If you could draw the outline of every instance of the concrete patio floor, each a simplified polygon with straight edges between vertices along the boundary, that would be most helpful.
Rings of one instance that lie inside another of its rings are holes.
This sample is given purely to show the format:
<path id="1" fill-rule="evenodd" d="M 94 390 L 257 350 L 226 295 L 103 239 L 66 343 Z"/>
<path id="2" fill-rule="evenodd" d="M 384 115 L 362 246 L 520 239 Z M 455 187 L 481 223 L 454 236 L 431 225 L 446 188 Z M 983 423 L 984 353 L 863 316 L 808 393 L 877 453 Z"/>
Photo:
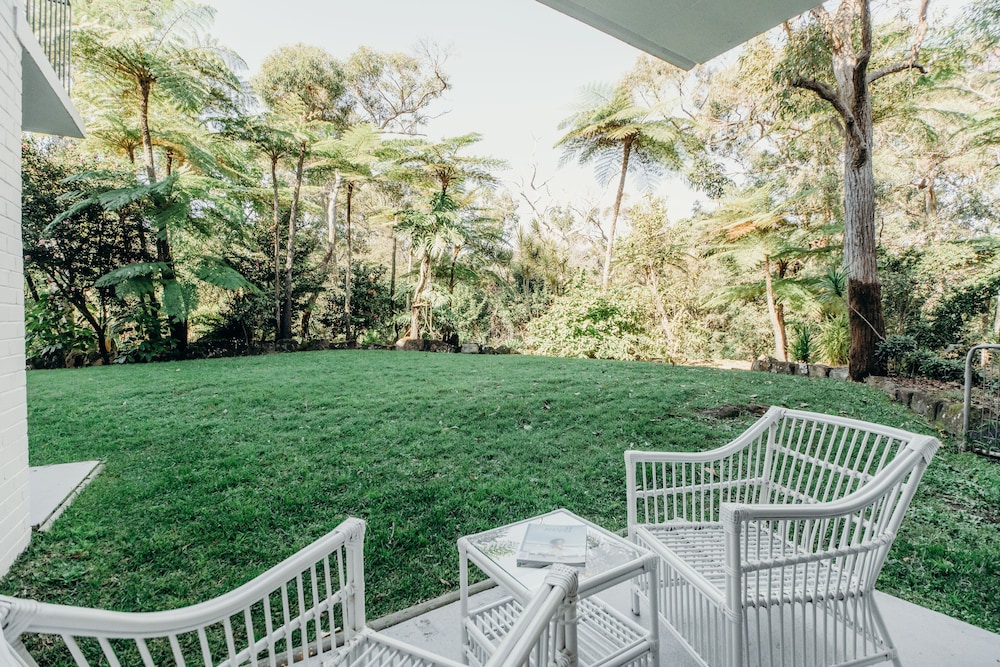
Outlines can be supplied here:
<path id="1" fill-rule="evenodd" d="M 904 667 L 1000 667 L 1000 635 L 995 634 L 889 595 L 877 593 L 879 605 Z M 448 602 L 454 595 L 375 621 L 371 625 L 385 633 L 414 645 L 457 660 L 462 660 L 459 627 L 460 615 L 459 602 Z M 672 635 L 662 627 L 659 665 L 666 667 L 696 667 L 697 663 L 682 649 Z M 623 612 L 628 612 L 628 591 L 621 586 L 600 595 L 608 602 Z M 488 602 L 501 596 L 500 589 L 492 588 L 476 594 L 471 604 Z"/>

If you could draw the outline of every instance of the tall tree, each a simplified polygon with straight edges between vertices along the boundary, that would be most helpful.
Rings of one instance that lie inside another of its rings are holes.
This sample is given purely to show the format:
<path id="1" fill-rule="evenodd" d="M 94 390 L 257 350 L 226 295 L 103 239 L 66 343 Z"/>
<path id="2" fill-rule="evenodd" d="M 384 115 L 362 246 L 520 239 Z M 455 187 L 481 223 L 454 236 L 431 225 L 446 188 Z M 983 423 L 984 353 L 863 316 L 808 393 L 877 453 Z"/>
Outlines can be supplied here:
<path id="1" fill-rule="evenodd" d="M 209 116 L 212 108 L 226 106 L 240 88 L 232 68 L 239 63 L 238 58 L 215 43 L 206 33 L 214 17 L 214 9 L 184 0 L 169 0 L 153 3 L 136 0 L 85 0 L 74 5 L 80 25 L 74 34 L 75 45 L 74 54 L 82 64 L 83 79 L 98 83 L 95 87 L 135 112 L 142 149 L 142 162 L 146 181 L 154 185 L 159 179 L 151 122 L 157 105 L 193 116 Z M 165 267 L 163 278 L 167 283 L 176 278 L 176 269 L 169 228 L 162 226 L 156 230 L 156 261 Z M 171 334 L 183 348 L 187 340 L 187 319 L 172 318 Z M 122 132 L 123 138 L 135 137 L 133 132 Z M 133 139 L 123 146 L 131 152 Z M 156 216 L 157 220 L 168 220 L 171 216 Z M 169 150 L 162 157 L 169 159 Z"/>
<path id="2" fill-rule="evenodd" d="M 254 89 L 275 115 L 283 119 L 283 125 L 294 135 L 293 144 L 294 170 L 292 196 L 289 213 L 283 281 L 283 293 L 278 339 L 289 339 L 292 335 L 292 282 L 294 263 L 294 248 L 302 186 L 305 178 L 306 162 L 314 146 L 325 137 L 343 130 L 349 109 L 347 99 L 342 65 L 328 53 L 316 47 L 300 44 L 279 49 L 266 58 L 253 82 Z"/>
<path id="3" fill-rule="evenodd" d="M 675 355 L 680 353 L 674 322 L 678 312 L 673 312 L 668 302 L 668 294 L 677 291 L 673 274 L 684 273 L 693 258 L 688 249 L 681 243 L 676 230 L 669 223 L 665 201 L 655 198 L 647 198 L 642 203 L 632 207 L 627 213 L 632 229 L 630 234 L 624 239 L 621 253 L 623 261 L 634 270 L 637 282 L 646 286 L 654 310 L 669 351 Z"/>
<path id="4" fill-rule="evenodd" d="M 610 91 L 594 89 L 590 91 L 580 110 L 562 122 L 559 128 L 568 130 L 556 145 L 564 150 L 564 159 L 577 158 L 580 163 L 594 163 L 598 180 L 605 184 L 611 181 L 616 170 L 619 176 L 610 228 L 607 237 L 602 276 L 602 289 L 606 291 L 609 285 L 616 232 L 627 176 L 633 170 L 647 177 L 659 175 L 664 167 L 679 168 L 681 161 L 681 147 L 683 132 L 677 119 L 663 119 L 661 108 L 648 108 L 636 105 L 633 101 L 632 91 L 622 84 Z"/>
<path id="5" fill-rule="evenodd" d="M 443 68 L 443 59 L 430 48 L 425 48 L 417 55 L 398 53 L 382 53 L 366 47 L 361 47 L 348 58 L 344 68 L 347 86 L 353 98 L 355 115 L 361 122 L 374 124 L 379 130 L 404 134 L 413 134 L 430 119 L 428 106 L 450 88 L 450 81 Z"/>
<path id="6" fill-rule="evenodd" d="M 728 299 L 747 300 L 764 296 L 772 329 L 774 357 L 787 362 L 788 342 L 786 322 L 786 306 L 790 303 L 800 305 L 809 297 L 807 286 L 792 278 L 802 267 L 802 257 L 810 253 L 806 249 L 817 233 L 794 219 L 793 200 L 776 201 L 773 187 L 765 185 L 739 191 L 722 200 L 719 207 L 710 214 L 705 222 L 708 232 L 718 243 L 708 251 L 730 261 L 738 267 L 741 275 L 749 271 L 760 272 L 761 280 L 739 281 L 717 296 Z"/>
<path id="7" fill-rule="evenodd" d="M 462 208 L 471 187 L 493 184 L 496 179 L 492 172 L 502 167 L 503 163 L 494 159 L 463 154 L 464 150 L 481 140 L 478 134 L 468 134 L 431 143 L 420 140 L 399 141 L 393 148 L 397 164 L 407 170 L 412 170 L 413 176 L 429 195 L 425 206 L 409 208 L 401 212 L 397 231 L 410 238 L 412 251 L 418 254 L 419 268 L 411 306 L 410 338 L 419 338 L 421 315 L 426 317 L 431 307 L 432 260 L 477 235 L 477 224 L 482 221 L 479 217 L 466 215 Z"/>
<path id="8" fill-rule="evenodd" d="M 832 16 L 821 6 L 811 11 L 804 28 L 793 33 L 789 46 L 789 57 L 782 73 L 793 87 L 810 91 L 834 108 L 844 139 L 844 261 L 848 276 L 848 297 L 851 343 L 849 364 L 851 378 L 859 381 L 872 374 L 885 374 L 885 364 L 876 353 L 876 345 L 886 336 L 877 263 L 877 243 L 875 223 L 875 183 L 872 158 L 874 149 L 871 89 L 873 83 L 886 76 L 908 70 L 927 71 L 919 61 L 920 50 L 927 28 L 928 0 L 920 0 L 911 47 L 899 59 L 893 60 L 894 54 L 887 55 L 877 68 L 870 67 L 875 56 L 870 0 L 842 0 Z M 829 67 L 819 67 L 823 52 L 828 59 Z"/>
<path id="9" fill-rule="evenodd" d="M 314 170 L 334 173 L 331 186 L 327 194 L 327 247 L 321 262 L 320 273 L 327 275 L 336 255 L 336 200 L 341 184 L 346 184 L 345 203 L 345 267 L 344 322 L 346 339 L 349 345 L 354 343 L 351 323 L 352 271 L 354 247 L 353 240 L 353 217 L 355 196 L 362 186 L 377 177 L 375 167 L 380 140 L 380 134 L 374 126 L 367 124 L 352 126 L 339 137 L 331 138 L 317 145 L 315 151 L 318 158 Z M 319 291 L 314 291 L 310 296 L 303 316 L 302 335 L 306 336 L 309 314 L 319 295 Z M 332 278 L 335 283 L 338 277 L 335 270 Z"/>

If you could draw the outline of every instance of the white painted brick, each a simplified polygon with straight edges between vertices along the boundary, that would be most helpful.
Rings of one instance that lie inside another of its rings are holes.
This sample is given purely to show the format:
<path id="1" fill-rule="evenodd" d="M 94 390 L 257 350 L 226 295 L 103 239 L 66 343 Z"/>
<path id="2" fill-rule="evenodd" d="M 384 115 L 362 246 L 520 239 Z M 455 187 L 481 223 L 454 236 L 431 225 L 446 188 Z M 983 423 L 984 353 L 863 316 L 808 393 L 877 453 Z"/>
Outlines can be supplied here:
<path id="1" fill-rule="evenodd" d="M 29 541 L 27 497 L 27 416 L 24 374 L 23 274 L 20 223 L 20 191 L 21 51 L 13 25 L 15 3 L 20 4 L 19 0 L 0 0 L 0 575 L 6 573 L 12 562 Z"/>

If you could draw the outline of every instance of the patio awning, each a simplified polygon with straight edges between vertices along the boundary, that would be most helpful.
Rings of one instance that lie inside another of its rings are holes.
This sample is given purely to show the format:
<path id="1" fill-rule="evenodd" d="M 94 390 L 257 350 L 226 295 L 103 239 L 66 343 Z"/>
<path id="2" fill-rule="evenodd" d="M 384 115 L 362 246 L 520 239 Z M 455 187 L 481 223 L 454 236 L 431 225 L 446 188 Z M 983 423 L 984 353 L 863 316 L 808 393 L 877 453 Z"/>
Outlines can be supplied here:
<path id="1" fill-rule="evenodd" d="M 817 0 L 537 0 L 542 3 L 683 69 L 689 69 L 739 45 L 777 25 L 820 4 Z"/>

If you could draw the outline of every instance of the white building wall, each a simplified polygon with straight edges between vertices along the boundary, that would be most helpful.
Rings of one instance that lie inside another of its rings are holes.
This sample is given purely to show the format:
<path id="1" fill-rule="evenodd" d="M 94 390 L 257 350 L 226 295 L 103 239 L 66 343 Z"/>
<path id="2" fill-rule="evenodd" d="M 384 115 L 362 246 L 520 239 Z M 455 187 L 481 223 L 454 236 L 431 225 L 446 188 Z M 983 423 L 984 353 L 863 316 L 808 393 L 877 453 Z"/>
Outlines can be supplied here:
<path id="1" fill-rule="evenodd" d="M 21 240 L 21 191 L 20 168 L 22 81 L 21 57 L 23 52 L 15 31 L 15 0 L 0 0 L 0 575 L 5 574 L 16 557 L 28 544 L 30 537 L 28 513 L 28 452 L 25 371 L 23 279 L 23 258 Z"/>

